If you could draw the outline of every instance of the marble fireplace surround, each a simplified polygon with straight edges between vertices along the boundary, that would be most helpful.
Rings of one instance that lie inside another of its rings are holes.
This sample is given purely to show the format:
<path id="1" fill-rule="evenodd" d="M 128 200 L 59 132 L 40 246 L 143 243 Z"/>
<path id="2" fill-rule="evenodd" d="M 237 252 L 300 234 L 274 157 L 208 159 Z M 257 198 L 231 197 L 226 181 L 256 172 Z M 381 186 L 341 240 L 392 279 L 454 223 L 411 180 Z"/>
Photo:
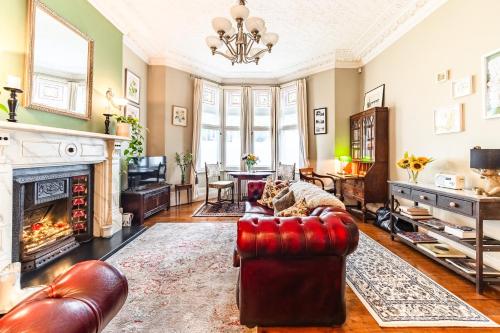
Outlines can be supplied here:
<path id="1" fill-rule="evenodd" d="M 103 134 L 16 123 L 0 122 L 0 268 L 12 262 L 12 246 L 13 170 L 17 169 L 69 165 L 90 164 L 94 165 L 94 215 L 93 228 L 95 237 L 101 237 L 107 234 L 113 234 L 121 230 L 122 220 L 119 208 L 120 190 L 120 164 L 121 146 L 123 142 L 129 141 L 130 138 Z"/>

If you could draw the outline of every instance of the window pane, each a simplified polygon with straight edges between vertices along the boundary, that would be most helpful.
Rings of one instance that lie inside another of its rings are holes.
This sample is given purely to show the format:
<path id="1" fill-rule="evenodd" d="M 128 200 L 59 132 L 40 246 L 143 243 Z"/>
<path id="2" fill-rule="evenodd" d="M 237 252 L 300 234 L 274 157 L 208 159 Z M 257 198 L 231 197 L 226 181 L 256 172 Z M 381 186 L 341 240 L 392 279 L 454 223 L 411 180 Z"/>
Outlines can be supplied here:
<path id="1" fill-rule="evenodd" d="M 260 160 L 256 167 L 272 167 L 272 154 L 271 131 L 254 131 L 253 140 L 253 153 L 257 155 Z"/>
<path id="2" fill-rule="evenodd" d="M 216 126 L 220 126 L 220 112 L 219 107 L 220 109 L 219 98 L 219 90 L 217 87 L 209 85 L 204 85 L 203 89 L 202 110 L 202 121 L 201 119 L 202 124 L 212 125 Z"/>
<path id="3" fill-rule="evenodd" d="M 297 91 L 295 86 L 283 89 L 281 93 L 281 103 L 280 126 L 296 125 L 298 121 L 297 116 Z"/>
<path id="4" fill-rule="evenodd" d="M 220 135 L 219 130 L 212 129 L 202 128 L 200 138 L 200 148 L 199 169 L 204 171 L 205 163 L 218 163 L 220 154 Z"/>
<path id="5" fill-rule="evenodd" d="M 272 122 L 271 113 L 271 98 L 272 100 L 271 91 L 268 89 L 264 90 L 253 90 L 253 125 L 257 127 L 270 127 Z"/>
<path id="6" fill-rule="evenodd" d="M 291 164 L 295 163 L 298 169 L 300 161 L 299 146 L 299 138 L 298 129 L 294 128 L 280 131 L 279 140 L 279 161 L 284 164 Z"/>
<path id="7" fill-rule="evenodd" d="M 225 163 L 227 167 L 236 168 L 240 168 L 241 152 L 241 134 L 239 130 L 227 130 L 225 133 Z"/>
<path id="8" fill-rule="evenodd" d="M 236 127 L 240 127 L 241 121 L 241 98 L 242 98 L 240 90 L 226 90 L 225 93 L 226 117 L 226 126 Z"/>

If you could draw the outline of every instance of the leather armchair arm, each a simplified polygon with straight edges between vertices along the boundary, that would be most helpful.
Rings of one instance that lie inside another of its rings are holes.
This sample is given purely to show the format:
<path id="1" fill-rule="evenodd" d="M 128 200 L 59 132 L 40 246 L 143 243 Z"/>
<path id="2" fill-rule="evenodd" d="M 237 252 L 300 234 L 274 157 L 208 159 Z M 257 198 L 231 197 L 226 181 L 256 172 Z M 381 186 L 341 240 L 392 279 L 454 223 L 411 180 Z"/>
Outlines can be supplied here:
<path id="1" fill-rule="evenodd" d="M 262 181 L 258 180 L 260 181 L 248 181 L 247 184 L 247 189 L 248 201 L 256 201 L 262 197 L 264 190 L 266 182 Z"/>
<path id="2" fill-rule="evenodd" d="M 121 272 L 106 262 L 98 261 L 87 261 L 75 265 L 65 273 L 60 276 L 50 285 L 33 295 L 16 306 L 0 320 L 0 333 L 31 332 L 43 333 L 60 332 L 70 333 L 101 332 L 122 307 L 127 297 L 128 291 L 128 282 Z"/>
<path id="3" fill-rule="evenodd" d="M 353 252 L 357 246 L 359 238 L 359 231 L 351 216 L 344 211 L 336 209 L 330 210 L 326 209 L 318 216 L 312 216 L 301 218 L 251 218 L 238 220 L 237 229 L 237 250 L 240 258 L 285 257 L 331 256 L 345 256 Z"/>

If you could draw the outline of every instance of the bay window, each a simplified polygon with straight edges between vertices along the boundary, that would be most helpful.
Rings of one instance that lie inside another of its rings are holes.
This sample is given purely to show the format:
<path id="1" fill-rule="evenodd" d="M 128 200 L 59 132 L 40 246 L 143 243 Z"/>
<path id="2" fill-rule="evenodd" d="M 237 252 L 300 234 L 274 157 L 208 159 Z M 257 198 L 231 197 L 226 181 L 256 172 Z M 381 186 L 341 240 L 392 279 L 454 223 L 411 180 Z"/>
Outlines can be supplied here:
<path id="1" fill-rule="evenodd" d="M 254 89 L 252 93 L 252 152 L 258 156 L 260 160 L 256 167 L 258 168 L 269 169 L 273 167 L 273 145 L 272 130 L 273 126 L 272 121 L 273 120 L 271 102 L 272 104 L 272 95 L 270 89 Z"/>
<path id="2" fill-rule="evenodd" d="M 203 86 L 202 103 L 201 122 L 200 145 L 197 169 L 200 170 L 204 170 L 205 163 L 211 164 L 220 162 L 221 152 L 221 124 L 220 99 L 220 90 L 217 86 L 206 83 Z"/>
<path id="3" fill-rule="evenodd" d="M 225 116 L 223 136 L 224 136 L 224 164 L 227 169 L 239 169 L 242 155 L 241 149 L 242 135 L 241 130 L 242 98 L 241 89 L 229 89 L 224 91 L 224 110 Z"/>
<path id="4" fill-rule="evenodd" d="M 280 95 L 280 107 L 278 117 L 278 162 L 285 164 L 296 164 L 296 168 L 300 168 L 300 155 L 298 123 L 297 87 L 295 84 L 282 87 Z"/>

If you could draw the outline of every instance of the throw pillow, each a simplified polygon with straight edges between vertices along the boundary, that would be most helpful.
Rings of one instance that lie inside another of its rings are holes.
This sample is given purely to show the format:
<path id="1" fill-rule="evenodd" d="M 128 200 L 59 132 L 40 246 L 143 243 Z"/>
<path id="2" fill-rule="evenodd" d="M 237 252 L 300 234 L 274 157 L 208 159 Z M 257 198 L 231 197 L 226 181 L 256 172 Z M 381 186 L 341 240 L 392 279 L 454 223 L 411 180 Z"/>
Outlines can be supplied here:
<path id="1" fill-rule="evenodd" d="M 294 205 L 278 213 L 277 217 L 306 217 L 309 211 L 305 199 L 300 199 L 302 200 L 296 201 Z"/>
<path id="2" fill-rule="evenodd" d="M 271 179 L 267 179 L 265 187 L 261 199 L 257 200 L 258 203 L 264 206 L 266 206 L 273 209 L 273 205 L 272 200 L 279 192 L 285 188 L 289 187 L 289 183 L 285 182 L 277 184 Z"/>
<path id="3" fill-rule="evenodd" d="M 294 193 L 287 188 L 283 190 L 273 199 L 273 204 L 275 212 L 275 216 L 276 215 L 280 212 L 294 205 L 295 201 Z M 282 195 L 280 194 L 285 193 Z"/>

